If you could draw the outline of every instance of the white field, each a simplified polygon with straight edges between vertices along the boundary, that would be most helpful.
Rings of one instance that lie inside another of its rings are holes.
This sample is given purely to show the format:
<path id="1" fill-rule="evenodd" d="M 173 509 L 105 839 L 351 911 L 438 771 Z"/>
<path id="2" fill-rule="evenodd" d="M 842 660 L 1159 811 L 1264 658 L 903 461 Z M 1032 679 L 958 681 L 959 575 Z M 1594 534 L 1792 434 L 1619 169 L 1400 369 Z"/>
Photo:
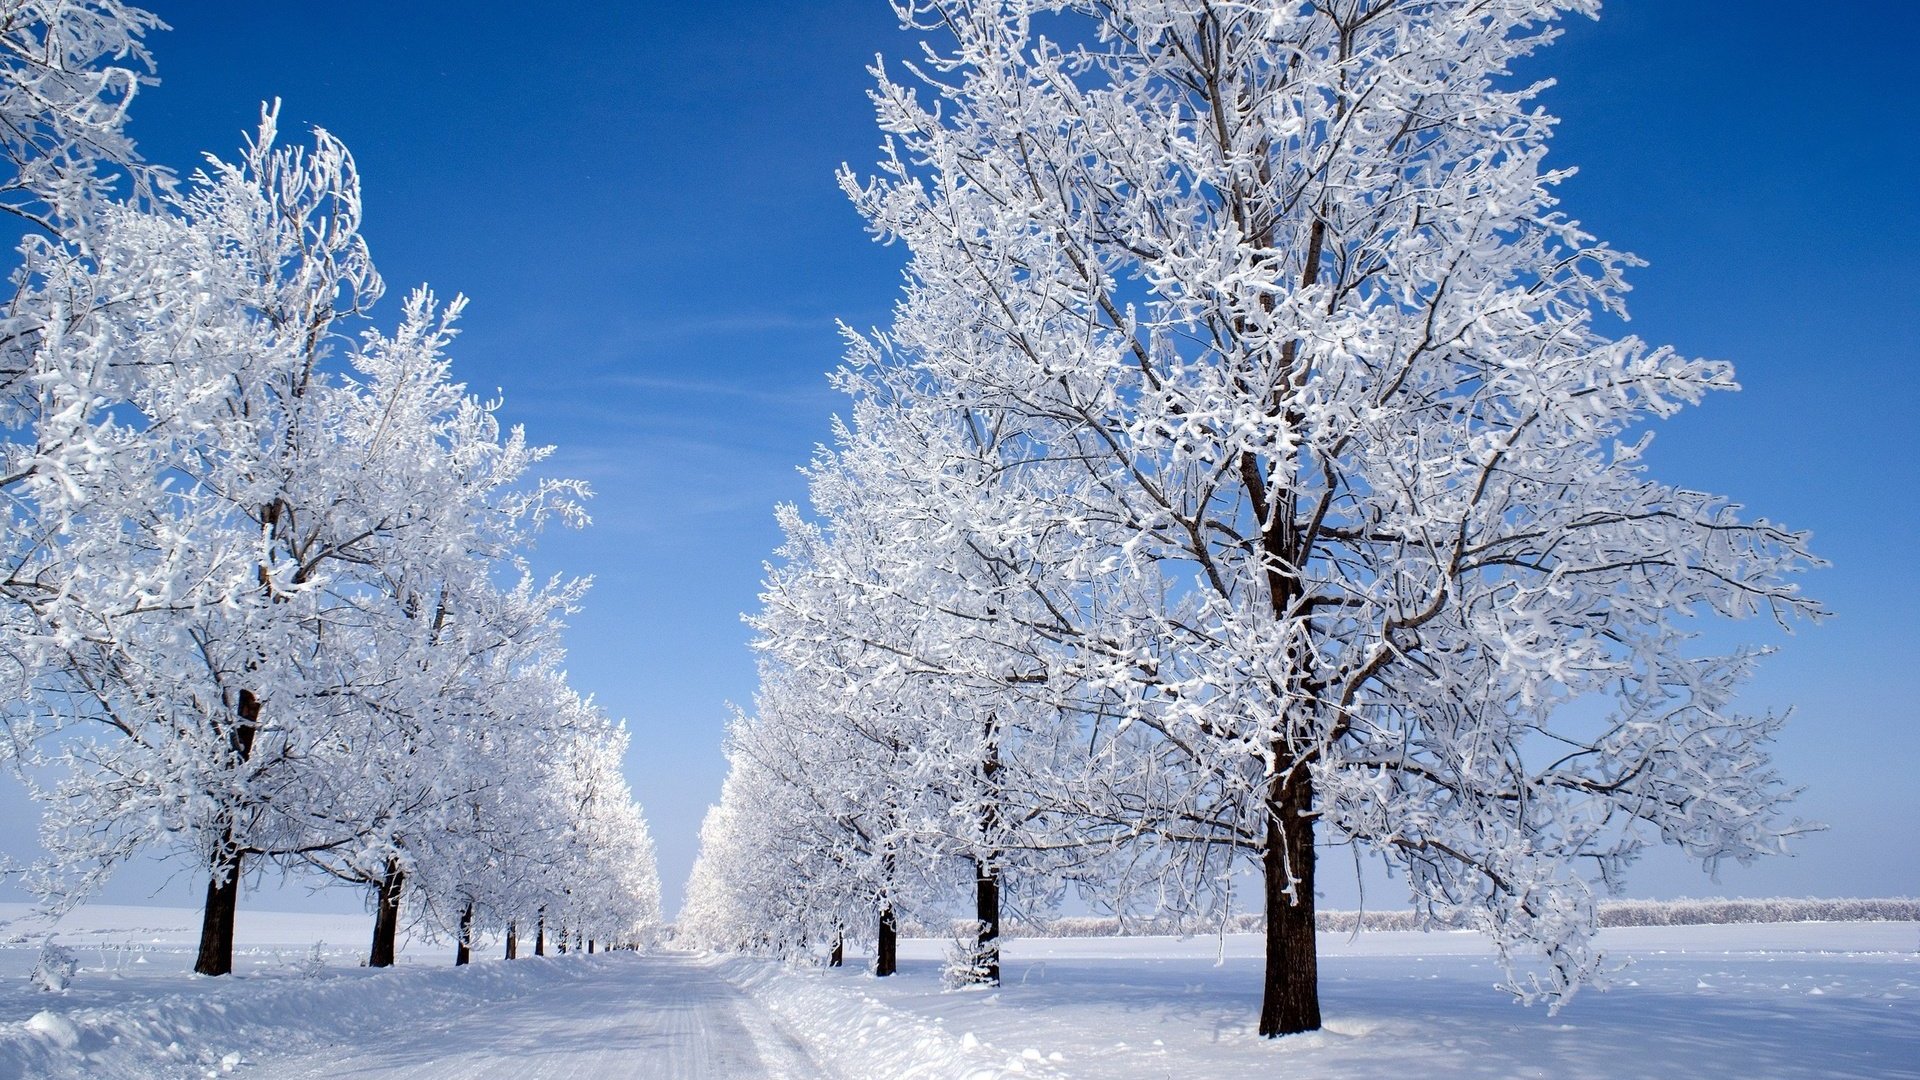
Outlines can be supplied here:
<path id="1" fill-rule="evenodd" d="M 1258 996 L 1257 938 L 1036 939 L 1009 943 L 999 991 L 942 992 L 938 979 L 940 942 L 904 942 L 901 975 L 874 980 L 855 956 L 840 970 L 678 954 L 571 956 L 503 964 L 489 945 L 480 964 L 454 971 L 445 947 L 408 942 L 397 971 L 361 970 L 370 918 L 242 912 L 235 977 L 212 980 L 188 975 L 198 915 L 173 909 L 93 907 L 76 912 L 57 931 L 83 967 L 68 991 L 43 993 L 26 981 L 45 929 L 16 905 L 0 912 L 0 1078 L 331 1077 L 840 1077 L 844 1080 L 968 1077 L 1231 1078 L 1469 1077 L 1920 1078 L 1920 923 L 1820 923 L 1614 929 L 1602 934 L 1611 955 L 1632 962 L 1607 991 L 1587 990 L 1558 1015 L 1517 1006 L 1492 987 L 1498 976 L 1487 947 L 1471 933 L 1322 935 L 1324 1031 L 1271 1042 L 1251 1032 Z M 329 941 L 327 969 L 313 978 L 298 969 L 316 939 Z"/>
<path id="2" fill-rule="evenodd" d="M 1268 1042 L 1252 1033 L 1259 1000 L 1259 939 L 1249 935 L 1207 939 L 1133 938 L 1035 940 L 1011 943 L 998 992 L 941 992 L 938 944 L 910 942 L 897 980 L 804 971 L 781 979 L 806 1015 L 826 1015 L 829 1000 L 811 986 L 853 996 L 860 1004 L 835 1014 L 836 1026 L 879 1040 L 874 1017 L 895 1014 L 991 1052 L 973 1057 L 982 1065 L 1018 1061 L 1045 1075 L 1136 1080 L 1147 1078 L 1403 1077 L 1706 1078 L 1920 1078 L 1920 922 L 1771 924 L 1617 929 L 1601 933 L 1610 956 L 1631 961 L 1608 991 L 1585 990 L 1555 1017 L 1492 989 L 1500 976 L 1489 946 L 1474 933 L 1321 935 L 1323 1032 Z"/>

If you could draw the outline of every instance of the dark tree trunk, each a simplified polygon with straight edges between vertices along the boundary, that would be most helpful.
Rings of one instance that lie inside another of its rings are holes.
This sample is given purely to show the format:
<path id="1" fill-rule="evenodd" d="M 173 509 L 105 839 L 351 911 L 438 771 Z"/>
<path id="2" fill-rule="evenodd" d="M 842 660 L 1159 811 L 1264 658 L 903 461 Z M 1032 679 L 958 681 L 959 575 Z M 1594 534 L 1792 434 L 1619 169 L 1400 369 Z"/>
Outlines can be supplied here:
<path id="1" fill-rule="evenodd" d="M 545 930 L 544 907 L 537 913 L 536 934 L 534 956 L 545 956 Z"/>
<path id="2" fill-rule="evenodd" d="M 568 932 L 563 929 L 556 936 L 556 947 L 558 954 L 564 955 L 568 953 L 570 945 Z"/>
<path id="3" fill-rule="evenodd" d="M 389 857 L 377 890 L 374 931 L 368 966 L 375 968 L 391 967 L 395 961 L 398 919 L 405 876 L 396 858 Z"/>
<path id="4" fill-rule="evenodd" d="M 586 953 L 589 955 L 593 955 L 595 951 L 595 943 L 594 939 L 586 939 Z"/>
<path id="5" fill-rule="evenodd" d="M 470 963 L 471 957 L 472 927 L 474 915 L 473 905 L 470 901 L 463 908 L 460 920 L 455 962 L 455 966 L 464 966 Z"/>
<path id="6" fill-rule="evenodd" d="M 518 950 L 517 929 L 517 923 L 510 921 L 506 934 L 505 945 L 505 958 L 509 960 L 516 959 Z"/>
<path id="7" fill-rule="evenodd" d="M 876 977 L 884 977 L 894 975 L 897 970 L 897 928 L 894 911 L 890 905 L 881 909 L 878 919 L 875 966 L 874 971 Z"/>
<path id="8" fill-rule="evenodd" d="M 1258 1031 L 1267 1038 L 1320 1029 L 1315 928 L 1314 788 L 1310 770 L 1310 756 L 1281 737 L 1270 747 L 1276 772 L 1269 782 L 1266 800 L 1267 824 L 1263 864 L 1266 949 L 1263 997 Z M 1308 590 L 1299 571 L 1314 558 L 1314 540 L 1302 532 L 1299 491 L 1277 481 L 1285 473 L 1277 464 L 1264 468 L 1258 455 L 1243 450 L 1239 468 L 1253 518 L 1263 523 L 1260 533 L 1270 608 L 1277 625 L 1303 620 Z M 1300 288 L 1312 288 L 1319 278 L 1328 217 L 1316 212 L 1306 244 Z M 1308 377 L 1298 366 L 1300 342 L 1296 337 L 1283 345 L 1279 363 L 1290 384 Z M 1277 392 L 1268 412 L 1282 430 L 1297 430 L 1305 419 L 1297 409 L 1281 409 Z M 1289 708 L 1320 708 L 1319 688 L 1303 682 L 1287 688 L 1297 694 Z M 1310 671 L 1308 643 L 1289 646 L 1288 667 L 1295 671 Z M 1265 312 L 1275 311 L 1276 299 L 1270 292 L 1259 299 Z M 1333 725 L 1329 741 L 1343 737 L 1344 721 Z M 1252 220 L 1247 207 L 1234 209 L 1237 220 Z M 1310 636 L 1314 629 L 1311 618 L 1300 627 Z M 1238 333 L 1253 327 L 1237 324 Z"/>
<path id="9" fill-rule="evenodd" d="M 1000 913 L 1000 893 L 998 876 L 991 864 L 983 860 L 976 860 L 976 970 L 981 982 L 996 986 L 1000 984 L 1001 974 L 999 949 Z"/>
<path id="10" fill-rule="evenodd" d="M 1261 1036 L 1274 1037 L 1319 1029 L 1322 1025 L 1317 990 L 1317 958 L 1315 934 L 1315 867 L 1313 802 L 1314 792 L 1310 772 L 1302 765 L 1273 779 L 1268 800 L 1268 835 L 1264 859 L 1266 934 L 1265 982 L 1259 1027 Z"/>
<path id="11" fill-rule="evenodd" d="M 974 860 L 976 875 L 976 975 L 984 983 L 996 986 L 1000 984 L 999 934 L 1000 930 L 1000 891 L 996 852 L 989 847 L 988 852 Z M 984 790 L 984 807 L 980 824 L 982 839 L 988 845 L 995 844 L 999 825 L 998 802 L 1000 795 L 997 785 L 1001 768 L 997 716 L 989 715 L 985 735 L 985 752 L 980 772 Z"/>
<path id="12" fill-rule="evenodd" d="M 203 914 L 203 925 L 195 968 L 196 973 L 212 976 L 226 975 L 232 971 L 232 952 L 243 855 L 239 848 L 233 822 L 229 818 L 211 871 Z M 251 690 L 241 690 L 235 710 L 237 721 L 227 737 L 236 765 L 244 766 L 250 758 L 262 704 Z"/>
<path id="13" fill-rule="evenodd" d="M 242 857 L 239 852 L 229 852 L 221 858 L 208 882 L 198 954 L 194 970 L 200 975 L 217 976 L 229 974 L 232 969 L 232 956 Z"/>
<path id="14" fill-rule="evenodd" d="M 836 931 L 832 948 L 827 966 L 836 968 L 844 966 L 844 932 Z"/>

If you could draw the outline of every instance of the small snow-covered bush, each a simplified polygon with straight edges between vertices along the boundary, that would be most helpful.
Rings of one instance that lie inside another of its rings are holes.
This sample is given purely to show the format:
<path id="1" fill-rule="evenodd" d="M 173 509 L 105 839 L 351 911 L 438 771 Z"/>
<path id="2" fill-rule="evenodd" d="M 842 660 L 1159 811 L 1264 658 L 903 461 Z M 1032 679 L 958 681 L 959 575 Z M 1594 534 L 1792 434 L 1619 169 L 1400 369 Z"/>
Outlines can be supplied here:
<path id="1" fill-rule="evenodd" d="M 71 984 L 78 969 L 78 962 L 71 952 L 58 944 L 50 935 L 44 943 L 37 961 L 29 976 L 30 980 L 43 991 L 63 991 Z"/>
<path id="2" fill-rule="evenodd" d="M 327 966 L 324 941 L 316 941 L 307 954 L 295 967 L 296 972 L 303 978 L 316 978 L 323 974 Z"/>
<path id="3" fill-rule="evenodd" d="M 970 920 L 961 920 L 954 923 L 941 974 L 943 986 L 950 991 L 989 986 L 991 978 L 991 952 L 981 949 L 978 942 L 978 923 Z"/>

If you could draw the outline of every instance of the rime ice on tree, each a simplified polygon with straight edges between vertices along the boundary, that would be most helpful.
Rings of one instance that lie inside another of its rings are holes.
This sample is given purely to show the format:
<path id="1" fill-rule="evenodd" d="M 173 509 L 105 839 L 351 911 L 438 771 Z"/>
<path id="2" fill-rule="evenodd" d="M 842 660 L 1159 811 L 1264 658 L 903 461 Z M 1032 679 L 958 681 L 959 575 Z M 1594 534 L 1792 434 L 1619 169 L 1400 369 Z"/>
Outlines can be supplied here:
<path id="1" fill-rule="evenodd" d="M 1656 837 L 1711 865 L 1778 851 L 1796 826 L 1778 820 L 1787 792 L 1766 756 L 1779 718 L 1739 715 L 1731 699 L 1756 654 L 1700 655 L 1686 628 L 1694 617 L 1817 616 L 1792 579 L 1814 562 L 1803 534 L 1743 517 L 1724 499 L 1651 481 L 1638 464 L 1653 422 L 1734 384 L 1730 367 L 1601 333 L 1593 316 L 1621 309 L 1630 258 L 1589 236 L 1557 209 L 1544 156 L 1551 122 L 1508 66 L 1552 37 L 1554 20 L 1591 2 L 1263 5 L 1133 1 L 1094 7 L 930 0 L 897 7 L 933 41 L 902 82 L 879 70 L 875 102 L 888 141 L 876 180 L 842 179 L 877 234 L 907 246 L 909 282 L 889 330 L 855 343 L 842 384 L 856 396 L 853 421 L 814 476 L 823 533 L 792 570 L 817 618 L 786 620 L 771 647 L 791 670 L 827 671 L 838 654 L 859 656 L 828 704 L 881 684 L 963 687 L 968 717 L 996 716 L 1043 745 L 1080 745 L 1105 782 L 1053 784 L 1057 846 L 1105 850 L 1123 896 L 1137 867 L 1155 867 L 1162 904 L 1194 913 L 1220 901 L 1236 859 L 1260 873 L 1269 947 L 1260 1031 L 1273 1036 L 1319 1026 L 1313 911 L 1316 844 L 1351 840 L 1382 856 L 1409 884 L 1415 907 L 1481 926 L 1500 948 L 1516 995 L 1558 1004 L 1596 974 L 1593 899 Z M 957 775 L 979 752 L 949 741 Z"/>

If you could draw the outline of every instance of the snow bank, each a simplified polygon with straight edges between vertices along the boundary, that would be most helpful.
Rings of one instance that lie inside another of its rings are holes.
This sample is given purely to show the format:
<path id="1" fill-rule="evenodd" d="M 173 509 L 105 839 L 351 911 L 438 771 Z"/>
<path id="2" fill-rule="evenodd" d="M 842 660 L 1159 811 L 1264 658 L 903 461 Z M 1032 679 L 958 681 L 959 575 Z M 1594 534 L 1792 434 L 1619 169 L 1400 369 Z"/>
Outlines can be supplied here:
<path id="1" fill-rule="evenodd" d="M 1028 1046 L 1015 1050 L 989 1044 L 970 1031 L 954 1034 L 942 1020 L 895 1008 L 866 992 L 858 981 L 826 978 L 819 970 L 791 968 L 771 959 L 733 956 L 711 960 L 720 973 L 796 1033 L 803 1033 L 815 1060 L 845 1077 L 897 1080 L 999 1080 L 1010 1077 L 1050 1080 L 1068 1075 L 1054 1064 L 1061 1058 Z"/>
<path id="2" fill-rule="evenodd" d="M 217 980 L 175 975 L 132 983 L 108 981 L 95 993 L 7 995 L 12 1014 L 36 1004 L 42 1008 L 26 1019 L 0 1020 L 0 1077 L 107 1080 L 156 1080 L 218 1076 L 250 1063 L 249 1056 L 269 1047 L 275 1055 L 355 1044 L 369 1033 L 439 1018 L 451 1013 L 539 994 L 595 975 L 596 963 L 583 956 L 483 962 L 461 968 L 335 969 L 313 979 L 285 973 L 228 976 Z"/>

